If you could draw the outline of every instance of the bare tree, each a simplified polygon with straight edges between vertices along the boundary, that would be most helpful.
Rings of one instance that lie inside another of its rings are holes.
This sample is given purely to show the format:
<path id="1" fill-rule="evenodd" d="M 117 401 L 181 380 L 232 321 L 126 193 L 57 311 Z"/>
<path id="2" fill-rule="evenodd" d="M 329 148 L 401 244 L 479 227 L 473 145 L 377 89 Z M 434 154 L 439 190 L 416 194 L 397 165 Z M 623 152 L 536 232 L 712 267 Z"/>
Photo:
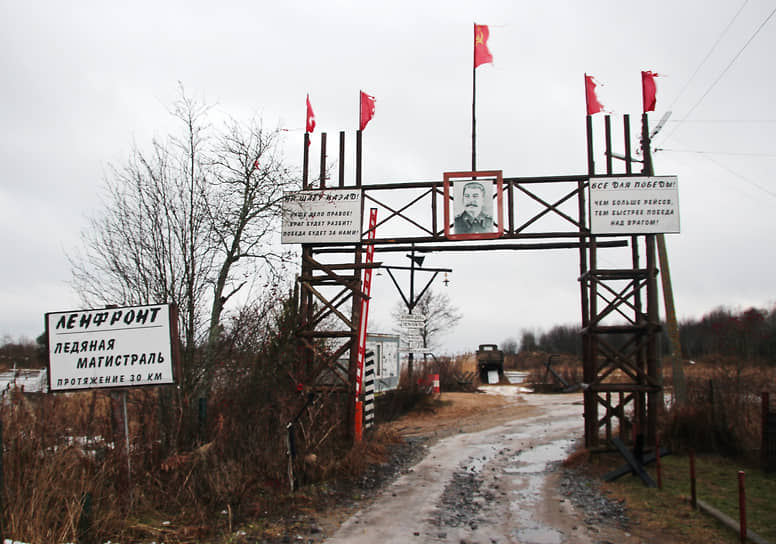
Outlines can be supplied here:
<path id="1" fill-rule="evenodd" d="M 243 123 L 232 120 L 216 131 L 210 123 L 211 108 L 190 98 L 182 91 L 171 113 L 180 124 L 180 131 L 162 141 L 154 139 L 148 151 L 135 146 L 126 164 L 112 168 L 105 181 L 106 193 L 102 215 L 91 219 L 82 236 L 82 250 L 70 256 L 74 286 L 86 305 L 173 303 L 178 304 L 187 392 L 201 396 L 209 389 L 227 302 L 257 279 L 275 286 L 289 256 L 282 253 L 276 236 L 283 190 L 298 187 L 280 152 L 280 130 L 265 130 L 258 119 Z"/>
<path id="2" fill-rule="evenodd" d="M 524 329 L 521 331 L 520 348 L 520 352 L 528 352 L 535 351 L 538 347 L 535 333 L 530 330 Z"/>
<path id="3" fill-rule="evenodd" d="M 439 293 L 429 289 L 418 302 L 410 315 L 402 300 L 398 302 L 391 315 L 398 323 L 403 318 L 410 316 L 423 319 L 424 324 L 420 332 L 424 348 L 430 349 L 436 347 L 436 341 L 440 334 L 450 331 L 460 320 L 462 316 L 446 294 Z"/>

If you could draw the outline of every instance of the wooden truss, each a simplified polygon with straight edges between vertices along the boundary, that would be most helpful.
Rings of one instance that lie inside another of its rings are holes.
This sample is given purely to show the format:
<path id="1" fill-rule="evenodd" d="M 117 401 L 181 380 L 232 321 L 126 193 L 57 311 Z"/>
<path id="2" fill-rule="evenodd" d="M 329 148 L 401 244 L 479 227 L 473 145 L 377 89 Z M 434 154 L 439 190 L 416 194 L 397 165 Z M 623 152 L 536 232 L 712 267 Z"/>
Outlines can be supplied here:
<path id="1" fill-rule="evenodd" d="M 610 439 L 613 423 L 618 424 L 621 436 L 628 438 L 626 429 L 647 433 L 649 439 L 655 436 L 659 399 L 662 392 L 657 344 L 660 327 L 658 318 L 654 235 L 634 237 L 592 236 L 588 228 L 586 196 L 590 176 L 595 175 L 592 151 L 592 124 L 588 116 L 588 174 L 572 176 L 503 178 L 504 210 L 504 234 L 496 240 L 452 241 L 445 237 L 444 213 L 445 197 L 443 180 L 363 185 L 361 179 L 361 132 L 356 135 L 355 185 L 344 185 L 344 133 L 340 133 L 338 184 L 327 186 L 326 158 L 326 134 L 321 135 L 321 168 L 316 183 L 308 179 L 308 137 L 305 133 L 303 189 L 361 188 L 365 208 L 379 208 L 375 238 L 368 241 L 364 231 L 361 244 L 303 244 L 299 279 L 301 323 L 297 332 L 302 348 L 303 382 L 315 389 L 340 392 L 345 400 L 343 430 L 352 429 L 360 307 L 365 294 L 360 283 L 364 267 L 381 267 L 381 261 L 365 266 L 362 255 L 365 242 L 374 243 L 376 261 L 393 252 L 419 252 L 559 249 L 564 248 L 579 250 L 582 317 L 585 437 L 588 447 L 599 448 L 601 428 Z M 631 261 L 617 269 L 598 269 L 597 256 L 601 249 L 631 247 Z M 607 117 L 607 174 L 612 175 L 609 130 Z M 639 262 L 643 251 L 646 264 Z M 626 174 L 631 174 L 629 161 Z"/>
<path id="2" fill-rule="evenodd" d="M 663 394 L 658 341 L 661 329 L 658 312 L 656 249 L 656 235 L 631 236 L 631 262 L 615 269 L 598 267 L 596 238 L 586 249 L 580 249 L 580 275 L 582 318 L 585 441 L 589 449 L 608 449 L 612 443 L 613 425 L 617 425 L 620 439 L 629 440 L 641 435 L 649 445 L 654 443 Z M 632 174 L 631 165 L 636 160 L 631 157 L 629 117 L 624 116 L 624 128 L 626 176 Z M 606 116 L 606 175 L 613 174 L 610 118 Z M 592 121 L 588 115 L 588 169 L 591 176 L 596 174 L 593 158 Z M 646 114 L 643 119 L 642 147 L 645 152 L 645 168 L 651 168 Z M 606 442 L 601 443 L 602 428 Z M 599 407 L 604 411 L 599 418 Z"/>

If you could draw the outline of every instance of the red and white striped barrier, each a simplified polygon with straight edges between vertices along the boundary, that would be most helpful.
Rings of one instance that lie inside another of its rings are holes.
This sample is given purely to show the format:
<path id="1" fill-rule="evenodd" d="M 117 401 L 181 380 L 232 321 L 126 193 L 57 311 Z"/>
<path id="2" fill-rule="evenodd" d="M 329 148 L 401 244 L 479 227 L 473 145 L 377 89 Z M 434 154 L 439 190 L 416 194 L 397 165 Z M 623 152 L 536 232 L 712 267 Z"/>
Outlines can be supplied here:
<path id="1" fill-rule="evenodd" d="M 424 378 L 418 379 L 418 386 L 423 389 L 429 394 L 440 394 L 440 383 L 439 374 L 429 374 Z"/>

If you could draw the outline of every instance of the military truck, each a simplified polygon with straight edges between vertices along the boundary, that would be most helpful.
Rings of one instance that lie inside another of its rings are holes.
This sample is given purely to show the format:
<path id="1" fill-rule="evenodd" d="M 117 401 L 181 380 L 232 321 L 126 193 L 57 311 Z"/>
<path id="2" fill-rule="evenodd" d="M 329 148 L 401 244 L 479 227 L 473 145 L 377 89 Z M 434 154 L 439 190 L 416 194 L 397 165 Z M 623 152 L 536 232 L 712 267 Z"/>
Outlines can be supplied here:
<path id="1" fill-rule="evenodd" d="M 499 350 L 497 345 L 493 344 L 484 344 L 479 346 L 477 353 L 477 361 L 480 380 L 485 383 L 488 383 L 488 375 L 489 371 L 497 371 L 499 379 L 503 375 L 504 359 L 504 355 L 503 351 Z"/>

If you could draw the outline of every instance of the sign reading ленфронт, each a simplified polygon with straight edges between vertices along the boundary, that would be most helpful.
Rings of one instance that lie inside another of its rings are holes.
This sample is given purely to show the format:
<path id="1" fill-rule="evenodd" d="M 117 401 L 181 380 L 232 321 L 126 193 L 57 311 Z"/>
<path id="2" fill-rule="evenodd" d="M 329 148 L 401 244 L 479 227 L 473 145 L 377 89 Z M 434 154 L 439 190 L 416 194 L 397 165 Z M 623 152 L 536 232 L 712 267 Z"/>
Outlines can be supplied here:
<path id="1" fill-rule="evenodd" d="M 321 189 L 323 190 L 304 191 L 285 193 L 282 208 L 282 221 L 281 242 L 285 244 L 296 243 L 357 243 L 361 241 L 362 205 L 362 195 L 360 190 L 339 190 Z"/>
<path id="2" fill-rule="evenodd" d="M 627 177 L 603 177 L 590 179 L 590 228 L 592 234 L 641 234 L 678 233 L 680 229 L 678 189 L 678 178 L 674 176 L 661 176 L 639 177 L 629 176 Z"/>
<path id="3" fill-rule="evenodd" d="M 45 317 L 49 356 L 48 374 L 50 391 L 65 391 L 96 388 L 124 388 L 149 385 L 175 384 L 173 357 L 171 310 L 169 304 L 159 304 L 118 308 L 47 313 Z"/>

